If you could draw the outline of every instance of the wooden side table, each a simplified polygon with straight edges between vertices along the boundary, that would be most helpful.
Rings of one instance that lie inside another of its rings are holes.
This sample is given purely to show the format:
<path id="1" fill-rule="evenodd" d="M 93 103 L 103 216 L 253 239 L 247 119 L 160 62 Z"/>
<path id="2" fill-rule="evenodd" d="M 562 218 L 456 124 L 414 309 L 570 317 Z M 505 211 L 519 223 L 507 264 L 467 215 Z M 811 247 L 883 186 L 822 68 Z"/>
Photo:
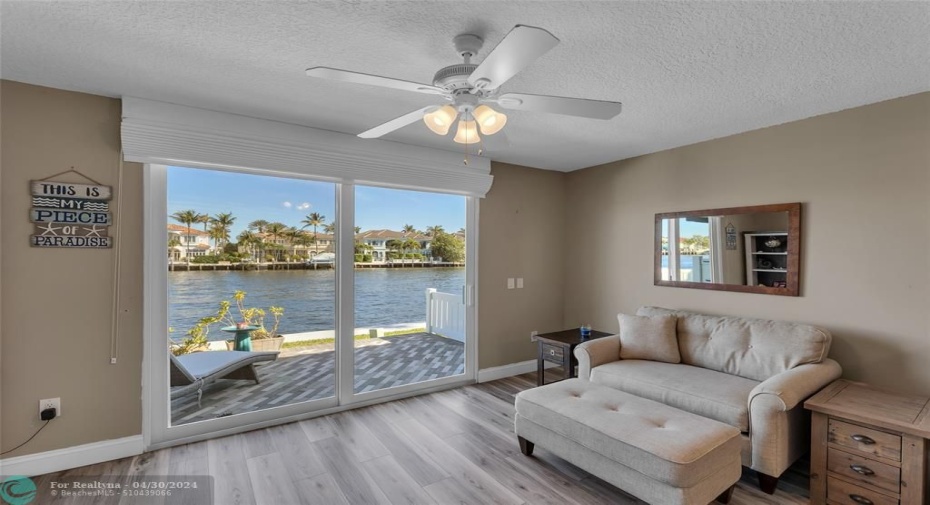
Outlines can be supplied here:
<path id="1" fill-rule="evenodd" d="M 812 504 L 865 505 L 923 505 L 928 503 L 927 484 L 928 439 L 930 435 L 930 397 L 901 394 L 846 380 L 838 380 L 807 400 L 803 406 L 812 411 L 812 438 L 810 490 Z"/>
<path id="2" fill-rule="evenodd" d="M 537 365 L 537 386 L 545 385 L 544 365 L 547 361 L 563 367 L 564 373 L 563 379 L 573 378 L 576 374 L 575 368 L 577 361 L 572 352 L 576 346 L 587 341 L 612 335 L 612 334 L 592 329 L 590 336 L 582 340 L 579 327 L 567 330 L 537 335 L 538 350 Z"/>

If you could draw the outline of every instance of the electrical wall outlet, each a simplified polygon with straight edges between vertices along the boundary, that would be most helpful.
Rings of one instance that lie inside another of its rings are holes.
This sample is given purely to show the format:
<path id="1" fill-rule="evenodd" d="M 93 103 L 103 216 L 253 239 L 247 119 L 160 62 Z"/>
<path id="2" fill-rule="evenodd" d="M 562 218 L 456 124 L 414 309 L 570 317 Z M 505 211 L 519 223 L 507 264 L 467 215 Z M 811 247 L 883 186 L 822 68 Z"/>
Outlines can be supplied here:
<path id="1" fill-rule="evenodd" d="M 61 405 L 61 398 L 52 398 L 50 399 L 44 399 L 39 401 L 39 410 L 40 416 L 42 411 L 51 408 L 56 408 L 56 418 L 62 416 Z"/>
<path id="2" fill-rule="evenodd" d="M 537 340 L 538 331 L 534 330 L 530 332 L 530 341 L 532 342 L 536 342 Z"/>

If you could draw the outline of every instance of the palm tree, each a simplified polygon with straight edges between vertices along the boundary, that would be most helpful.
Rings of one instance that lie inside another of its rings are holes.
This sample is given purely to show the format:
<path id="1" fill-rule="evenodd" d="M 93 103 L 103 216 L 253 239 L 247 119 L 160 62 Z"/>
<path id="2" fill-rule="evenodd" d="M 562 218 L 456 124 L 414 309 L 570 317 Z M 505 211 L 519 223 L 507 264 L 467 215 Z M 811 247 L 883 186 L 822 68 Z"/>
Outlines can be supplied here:
<path id="1" fill-rule="evenodd" d="M 433 226 L 427 227 L 426 231 L 426 235 L 432 237 L 433 237 L 441 233 L 444 233 L 444 228 L 440 225 L 437 225 Z"/>
<path id="2" fill-rule="evenodd" d="M 414 226 L 409 224 L 405 224 L 403 228 L 403 233 L 406 237 L 406 235 L 411 235 L 417 233 L 417 232 Z"/>
<path id="3" fill-rule="evenodd" d="M 409 250 L 420 251 L 420 243 L 415 240 L 409 238 L 404 240 L 402 246 L 406 254 Z"/>
<path id="4" fill-rule="evenodd" d="M 399 253 L 402 245 L 401 241 L 393 239 L 385 241 L 385 247 L 390 251 L 394 253 L 391 257 L 391 259 L 395 259 L 398 252 Z"/>
<path id="5" fill-rule="evenodd" d="M 334 222 L 330 222 L 330 223 L 325 225 L 323 229 L 324 233 L 330 234 L 331 235 L 335 233 L 335 231 L 336 227 Z"/>
<path id="6" fill-rule="evenodd" d="M 221 253 L 219 244 L 223 241 L 228 239 L 229 237 L 228 231 L 227 231 L 215 223 L 208 233 L 210 238 L 214 240 L 214 249 Z"/>
<path id="7" fill-rule="evenodd" d="M 173 259 L 173 255 L 172 254 L 173 248 L 181 245 L 180 241 L 177 237 L 173 236 L 169 239 L 167 246 L 168 244 L 168 254 L 169 258 Z"/>
<path id="8" fill-rule="evenodd" d="M 359 234 L 361 232 L 361 228 L 359 226 L 355 226 L 354 229 L 355 234 Z"/>
<path id="9" fill-rule="evenodd" d="M 281 237 L 284 234 L 288 227 L 282 223 L 278 222 L 274 222 L 266 225 L 265 231 L 272 236 L 273 242 L 276 247 L 275 249 L 280 253 L 280 249 L 277 246 L 277 239 Z M 280 259 L 280 254 L 278 255 L 278 259 Z"/>
<path id="10" fill-rule="evenodd" d="M 268 221 L 262 219 L 253 221 L 248 224 L 248 229 L 258 234 L 258 239 L 256 243 L 259 247 L 259 261 L 263 260 L 264 256 L 264 242 L 263 235 L 269 223 Z"/>
<path id="11" fill-rule="evenodd" d="M 246 231 L 241 232 L 237 237 L 238 244 L 246 246 L 250 254 L 254 257 L 253 246 L 259 244 L 261 240 L 256 234 L 248 230 L 244 230 Z"/>
<path id="12" fill-rule="evenodd" d="M 313 238 L 315 244 L 317 237 L 317 227 L 325 224 L 325 216 L 319 213 L 315 212 L 306 216 L 301 222 L 304 226 L 301 228 L 305 228 L 309 226 L 313 226 Z M 315 246 L 315 253 L 318 253 L 318 251 Z"/>
<path id="13" fill-rule="evenodd" d="M 190 246 L 192 233 L 191 224 L 199 221 L 201 215 L 193 210 L 186 210 L 182 211 L 178 211 L 171 215 L 172 218 L 179 222 L 184 223 L 187 228 L 187 233 L 186 254 L 185 258 L 188 263 L 190 262 Z"/>
<path id="14" fill-rule="evenodd" d="M 307 234 L 293 227 L 289 227 L 281 234 L 286 238 L 290 245 L 294 256 L 297 256 L 297 246 L 307 246 L 312 240 L 312 238 L 307 236 Z"/>
<path id="15" fill-rule="evenodd" d="M 203 224 L 205 233 L 208 233 L 208 226 L 211 221 L 211 217 L 207 214 L 201 214 L 197 213 L 195 222 Z"/>
<path id="16" fill-rule="evenodd" d="M 217 214 L 217 215 L 212 218 L 214 225 L 222 230 L 224 245 L 229 241 L 229 231 L 236 219 L 231 212 Z"/>

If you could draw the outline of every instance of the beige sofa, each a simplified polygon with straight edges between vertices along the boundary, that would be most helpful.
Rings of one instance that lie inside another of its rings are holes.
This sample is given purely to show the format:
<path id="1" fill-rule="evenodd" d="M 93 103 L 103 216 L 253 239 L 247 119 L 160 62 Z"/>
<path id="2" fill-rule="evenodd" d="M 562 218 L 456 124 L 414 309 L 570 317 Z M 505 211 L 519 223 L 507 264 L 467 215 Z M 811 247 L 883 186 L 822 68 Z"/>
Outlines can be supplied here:
<path id="1" fill-rule="evenodd" d="M 610 387 L 734 426 L 742 433 L 742 464 L 758 472 L 761 490 L 772 494 L 783 471 L 809 450 L 809 415 L 803 408 L 803 401 L 840 376 L 842 370 L 838 363 L 827 358 L 832 338 L 828 331 L 809 325 L 769 320 L 714 316 L 654 307 L 642 307 L 637 312 L 638 316 L 676 316 L 678 321 L 673 326 L 680 356 L 680 364 L 639 359 L 620 359 L 621 334 L 583 343 L 576 348 L 579 378 Z"/>

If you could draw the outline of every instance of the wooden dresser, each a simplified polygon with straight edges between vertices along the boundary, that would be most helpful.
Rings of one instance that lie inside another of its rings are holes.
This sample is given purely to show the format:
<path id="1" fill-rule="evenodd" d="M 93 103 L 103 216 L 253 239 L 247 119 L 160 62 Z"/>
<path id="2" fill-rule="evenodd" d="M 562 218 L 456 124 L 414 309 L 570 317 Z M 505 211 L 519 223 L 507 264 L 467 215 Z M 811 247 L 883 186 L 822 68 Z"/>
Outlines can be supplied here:
<path id="1" fill-rule="evenodd" d="M 928 439 L 930 435 L 930 397 L 896 393 L 845 380 L 838 380 L 807 400 L 804 405 L 812 412 L 812 440 L 810 489 L 811 503 L 838 505 L 924 505 L 928 503 L 927 484 Z"/>

